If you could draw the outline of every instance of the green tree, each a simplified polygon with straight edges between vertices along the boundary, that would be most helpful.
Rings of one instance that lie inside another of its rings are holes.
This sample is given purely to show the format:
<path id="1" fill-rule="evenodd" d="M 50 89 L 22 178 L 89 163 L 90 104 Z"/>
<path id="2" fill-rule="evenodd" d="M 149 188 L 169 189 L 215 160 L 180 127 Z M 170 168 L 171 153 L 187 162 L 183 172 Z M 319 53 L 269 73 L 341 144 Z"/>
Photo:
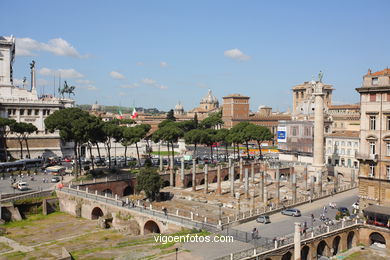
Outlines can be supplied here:
<path id="1" fill-rule="evenodd" d="M 81 169 L 80 151 L 82 145 L 87 139 L 87 130 L 85 129 L 83 130 L 86 124 L 87 118 L 90 117 L 88 113 L 78 108 L 67 108 L 65 109 L 57 110 L 45 119 L 44 123 L 47 130 L 51 132 L 58 130 L 60 135 L 61 139 L 66 142 L 73 142 L 74 148 L 73 146 L 75 156 L 79 163 L 79 167 L 76 167 L 76 176 Z"/>
<path id="2" fill-rule="evenodd" d="M 137 182 L 136 187 L 136 192 L 138 193 L 142 191 L 144 191 L 147 198 L 154 200 L 159 192 L 162 185 L 162 180 L 156 169 L 148 167 L 143 167 L 145 168 L 141 168 L 139 173 L 138 173 L 136 178 Z"/>
<path id="3" fill-rule="evenodd" d="M 98 154 L 99 160 L 100 162 L 101 160 L 101 155 L 100 150 L 99 143 L 103 143 L 105 142 L 107 137 L 106 136 L 104 131 L 103 130 L 103 126 L 104 124 L 100 117 L 91 116 L 91 121 L 88 126 L 88 138 L 90 153 L 92 161 L 92 166 L 94 169 L 94 163 L 92 153 L 92 146 L 96 146 Z"/>
<path id="4" fill-rule="evenodd" d="M 7 137 L 9 133 L 8 129 L 6 128 L 17 122 L 13 119 L 5 118 L 0 118 L 0 130 L 2 134 L 4 145 L 5 157 L 5 161 L 8 161 L 8 156 L 7 141 Z"/>
<path id="5" fill-rule="evenodd" d="M 168 144 L 168 150 L 169 148 L 169 144 L 171 144 L 172 151 L 172 161 L 174 161 L 174 148 L 173 143 L 177 142 L 180 137 L 184 136 L 184 134 L 183 130 L 179 128 L 175 122 L 171 122 L 164 124 L 164 126 L 156 131 L 157 132 L 156 136 L 157 136 Z"/>
<path id="6" fill-rule="evenodd" d="M 172 121 L 176 121 L 176 117 L 174 115 L 174 110 L 172 109 L 168 111 L 166 119 Z"/>
<path id="7" fill-rule="evenodd" d="M 150 125 L 144 124 L 140 124 L 142 125 L 137 125 L 133 127 L 126 127 L 123 131 L 123 138 L 124 140 L 128 145 L 135 144 L 136 146 L 138 162 L 139 167 L 141 165 L 139 151 L 138 142 L 145 138 L 150 129 Z"/>
<path id="8" fill-rule="evenodd" d="M 31 158 L 31 156 L 28 144 L 28 136 L 37 131 L 38 130 L 36 126 L 31 123 L 29 123 L 25 125 L 25 129 L 24 138 L 27 150 L 28 156 L 28 158 Z"/>
<path id="9" fill-rule="evenodd" d="M 184 137 L 185 143 L 194 145 L 194 151 L 193 155 L 195 159 L 196 158 L 197 152 L 197 145 L 202 143 L 202 142 L 205 138 L 205 131 L 200 129 L 194 129 L 187 132 L 184 135 Z"/>
<path id="10" fill-rule="evenodd" d="M 222 114 L 219 112 L 214 112 L 216 113 L 212 113 L 206 118 L 201 121 L 200 126 L 202 128 L 208 129 L 211 128 L 216 128 L 224 124 L 224 122 L 222 119 Z"/>
<path id="11" fill-rule="evenodd" d="M 229 142 L 228 136 L 229 134 L 229 130 L 225 128 L 223 128 L 218 130 L 217 131 L 215 136 L 216 142 L 220 142 L 224 143 L 225 147 L 225 150 L 226 154 L 225 156 L 227 161 L 229 154 L 228 148 Z"/>
<path id="12" fill-rule="evenodd" d="M 104 122 L 102 129 L 105 134 L 106 137 L 105 144 L 107 151 L 109 159 L 109 168 L 111 168 L 111 152 L 112 142 L 119 142 L 122 138 L 122 131 L 119 125 L 119 120 L 110 120 L 112 121 Z"/>
<path id="13" fill-rule="evenodd" d="M 256 125 L 256 133 L 253 137 L 253 141 L 254 139 L 256 141 L 258 145 L 260 158 L 262 159 L 261 143 L 265 141 L 269 141 L 273 140 L 274 137 L 270 130 L 266 127 L 264 126 L 260 126 Z"/>
<path id="14" fill-rule="evenodd" d="M 203 131 L 201 143 L 210 147 L 210 158 L 212 162 L 213 160 L 213 146 L 212 146 L 215 142 L 216 141 L 215 137 L 216 133 L 216 130 L 212 129 L 204 129 L 201 131 Z"/>

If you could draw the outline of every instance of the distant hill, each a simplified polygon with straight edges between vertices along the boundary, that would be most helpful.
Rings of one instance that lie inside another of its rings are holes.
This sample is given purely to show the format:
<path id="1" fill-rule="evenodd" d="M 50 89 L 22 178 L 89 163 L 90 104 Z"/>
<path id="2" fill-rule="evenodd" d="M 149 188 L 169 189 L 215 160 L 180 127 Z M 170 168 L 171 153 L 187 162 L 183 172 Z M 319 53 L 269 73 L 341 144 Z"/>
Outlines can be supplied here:
<path id="1" fill-rule="evenodd" d="M 133 109 L 132 107 L 114 106 L 103 106 L 102 104 L 102 111 L 107 112 L 113 113 L 117 113 L 120 111 L 123 113 L 132 113 Z M 158 114 L 165 113 L 167 112 L 161 111 L 160 111 L 156 108 L 150 108 L 136 107 L 137 112 L 141 112 L 151 114 Z M 81 104 L 76 106 L 83 110 L 91 110 L 92 106 L 93 105 L 87 104 Z"/>

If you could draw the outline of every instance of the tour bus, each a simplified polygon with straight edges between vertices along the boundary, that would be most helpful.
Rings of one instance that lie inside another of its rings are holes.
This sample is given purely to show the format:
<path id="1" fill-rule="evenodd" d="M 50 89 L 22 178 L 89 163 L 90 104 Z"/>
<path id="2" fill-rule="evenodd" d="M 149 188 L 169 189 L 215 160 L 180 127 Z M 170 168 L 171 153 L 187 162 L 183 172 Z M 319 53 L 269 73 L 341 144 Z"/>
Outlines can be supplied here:
<path id="1" fill-rule="evenodd" d="M 60 166 L 50 166 L 45 169 L 47 173 L 49 173 L 53 175 L 59 175 L 61 176 L 65 174 L 66 167 Z"/>
<path id="2" fill-rule="evenodd" d="M 40 167 L 42 164 L 42 159 L 21 159 L 23 160 L 19 160 L 11 162 L 4 162 L 0 163 L 0 172 L 7 172 L 19 170 L 23 170 L 36 167 Z"/>

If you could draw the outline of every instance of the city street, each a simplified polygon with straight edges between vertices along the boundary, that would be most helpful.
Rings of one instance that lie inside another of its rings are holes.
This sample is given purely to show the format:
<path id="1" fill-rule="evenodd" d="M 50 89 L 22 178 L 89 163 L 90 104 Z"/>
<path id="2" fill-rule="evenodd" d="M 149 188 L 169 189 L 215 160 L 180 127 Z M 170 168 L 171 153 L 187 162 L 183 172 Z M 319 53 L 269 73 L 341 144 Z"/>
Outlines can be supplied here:
<path id="1" fill-rule="evenodd" d="M 334 196 L 319 200 L 312 203 L 296 207 L 301 211 L 302 216 L 298 217 L 286 216 L 279 213 L 270 216 L 271 222 L 270 224 L 260 224 L 255 221 L 248 222 L 234 227 L 234 229 L 250 232 L 255 228 L 257 228 L 259 233 L 258 233 L 260 237 L 264 237 L 271 238 L 285 236 L 294 232 L 294 222 L 300 222 L 302 223 L 307 222 L 307 227 L 310 228 L 312 224 L 311 213 L 315 216 L 314 226 L 317 226 L 323 223 L 319 218 L 323 211 L 323 207 L 327 206 L 327 212 L 326 216 L 334 221 L 338 206 L 339 207 L 347 207 L 352 215 L 352 204 L 358 200 L 358 193 L 357 189 L 348 191 L 338 194 Z M 336 209 L 332 209 L 328 206 L 330 202 L 336 202 Z"/>

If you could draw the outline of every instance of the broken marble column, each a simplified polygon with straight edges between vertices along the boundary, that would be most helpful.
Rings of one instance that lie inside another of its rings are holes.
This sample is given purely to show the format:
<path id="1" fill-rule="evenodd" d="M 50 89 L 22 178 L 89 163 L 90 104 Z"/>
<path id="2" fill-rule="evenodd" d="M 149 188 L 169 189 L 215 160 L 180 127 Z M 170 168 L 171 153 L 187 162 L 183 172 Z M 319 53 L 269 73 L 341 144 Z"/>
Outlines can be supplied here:
<path id="1" fill-rule="evenodd" d="M 184 158 L 183 156 L 181 159 L 181 167 L 180 178 L 182 187 L 184 188 L 184 174 L 185 176 L 184 172 L 185 174 Z"/>
<path id="2" fill-rule="evenodd" d="M 311 184 L 310 193 L 310 202 L 313 198 L 314 194 L 315 182 L 313 174 L 311 177 L 310 175 L 310 186 Z"/>
<path id="3" fill-rule="evenodd" d="M 222 192 L 221 185 L 221 165 L 218 165 L 217 168 L 217 188 L 216 192 L 219 196 Z"/>
<path id="4" fill-rule="evenodd" d="M 339 188 L 339 179 L 338 172 L 335 168 L 334 173 L 334 191 L 337 192 Z"/>
<path id="5" fill-rule="evenodd" d="M 170 164 L 170 185 L 173 186 L 174 186 L 173 181 L 174 183 L 174 163 L 172 158 L 171 157 Z"/>
<path id="6" fill-rule="evenodd" d="M 251 182 L 254 183 L 255 169 L 254 171 L 255 165 L 255 163 L 253 162 L 251 162 Z"/>
<path id="7" fill-rule="evenodd" d="M 320 170 L 318 170 L 316 175 L 317 177 L 317 182 L 319 195 L 322 196 L 322 190 L 323 192 L 322 183 L 322 171 Z"/>
<path id="8" fill-rule="evenodd" d="M 239 163 L 239 168 L 240 182 L 244 181 L 243 180 L 243 160 L 241 157 Z"/>
<path id="9" fill-rule="evenodd" d="M 309 190 L 308 189 L 308 169 L 307 164 L 305 164 L 304 171 L 305 188 L 305 191 Z"/>
<path id="10" fill-rule="evenodd" d="M 279 204 L 280 202 L 280 178 L 279 167 L 276 168 L 275 179 L 275 195 L 276 203 Z"/>
<path id="11" fill-rule="evenodd" d="M 260 200 L 261 201 L 263 201 L 264 191 L 264 172 L 262 171 L 260 171 L 260 184 L 259 182 L 260 190 L 259 194 Z"/>
<path id="12" fill-rule="evenodd" d="M 264 189 L 263 198 L 263 202 L 266 206 L 268 203 L 268 189 L 266 185 L 265 184 L 263 191 Z"/>
<path id="13" fill-rule="evenodd" d="M 205 180 L 204 193 L 206 193 L 207 195 L 208 191 L 208 165 L 206 164 L 204 168 L 204 174 Z"/>
<path id="14" fill-rule="evenodd" d="M 294 173 L 292 176 L 292 200 L 294 204 L 296 203 L 297 193 L 297 189 L 296 176 Z"/>
<path id="15" fill-rule="evenodd" d="M 192 191 L 196 191 L 196 160 L 194 159 L 192 160 L 193 164 L 192 177 Z"/>
<path id="16" fill-rule="evenodd" d="M 244 181 L 244 186 L 246 197 L 249 197 L 249 178 L 248 174 L 249 176 L 248 170 L 246 167 L 244 171 L 245 172 Z"/>
<path id="17" fill-rule="evenodd" d="M 355 170 L 353 169 L 351 169 L 351 186 L 354 186 L 355 182 Z"/>
<path id="18" fill-rule="evenodd" d="M 229 169 L 230 173 L 229 171 L 230 175 L 229 177 L 230 181 L 230 192 L 232 197 L 235 197 L 234 184 L 234 165 L 232 165 Z"/>

